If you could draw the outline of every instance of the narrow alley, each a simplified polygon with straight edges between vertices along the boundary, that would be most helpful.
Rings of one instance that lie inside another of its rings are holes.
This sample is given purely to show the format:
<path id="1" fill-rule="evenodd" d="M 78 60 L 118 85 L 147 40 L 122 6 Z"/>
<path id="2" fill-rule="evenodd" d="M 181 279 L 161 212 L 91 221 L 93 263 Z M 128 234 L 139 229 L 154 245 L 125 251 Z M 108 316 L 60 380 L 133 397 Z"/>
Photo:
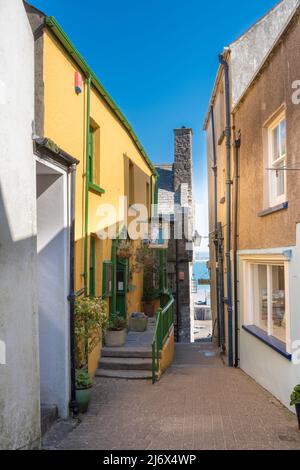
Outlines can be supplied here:
<path id="1" fill-rule="evenodd" d="M 46 438 L 43 446 L 51 449 L 134 450 L 232 450 L 291 450 L 300 449 L 300 438 L 295 417 L 274 398 L 240 370 L 226 368 L 218 354 L 210 344 L 196 345 L 177 345 L 175 361 L 173 365 L 158 384 L 152 386 L 150 381 L 128 381 L 105 379 L 97 379 L 93 392 L 93 396 L 89 411 L 83 419 L 82 423 L 73 430 L 61 441 L 60 424 L 54 426 Z"/>

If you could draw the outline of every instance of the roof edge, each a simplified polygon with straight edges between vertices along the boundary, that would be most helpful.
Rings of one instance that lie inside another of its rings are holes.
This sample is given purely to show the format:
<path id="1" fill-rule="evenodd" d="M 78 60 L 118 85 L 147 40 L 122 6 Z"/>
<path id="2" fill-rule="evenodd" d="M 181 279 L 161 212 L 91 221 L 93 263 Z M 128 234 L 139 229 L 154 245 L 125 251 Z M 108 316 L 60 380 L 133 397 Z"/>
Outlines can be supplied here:
<path id="1" fill-rule="evenodd" d="M 208 108 L 205 119 L 203 125 L 203 130 L 206 131 L 211 111 L 211 107 L 214 105 L 218 87 L 223 73 L 223 66 L 219 65 L 217 73 L 212 92 Z M 229 47 L 225 47 L 223 51 L 223 56 L 225 60 L 228 60 L 230 53 L 231 52 Z"/>
<path id="2" fill-rule="evenodd" d="M 272 46 L 265 57 L 261 65 L 252 77 L 247 87 L 244 92 L 239 99 L 235 104 L 232 110 L 232 113 L 235 113 L 247 95 L 253 85 L 267 64 L 272 55 L 274 51 L 278 46 L 281 42 L 284 35 L 287 34 L 290 28 L 291 27 L 296 16 L 300 16 L 300 5 L 298 5 L 291 14 L 287 22 L 280 32 Z"/>
<path id="3" fill-rule="evenodd" d="M 45 16 L 45 24 L 51 31 L 71 56 L 72 58 L 82 70 L 86 76 L 90 77 L 93 85 L 121 123 L 125 128 L 149 167 L 154 175 L 156 175 L 156 171 L 144 148 L 140 142 L 132 127 L 107 91 L 105 89 L 93 71 L 71 41 L 57 21 L 53 16 Z"/>

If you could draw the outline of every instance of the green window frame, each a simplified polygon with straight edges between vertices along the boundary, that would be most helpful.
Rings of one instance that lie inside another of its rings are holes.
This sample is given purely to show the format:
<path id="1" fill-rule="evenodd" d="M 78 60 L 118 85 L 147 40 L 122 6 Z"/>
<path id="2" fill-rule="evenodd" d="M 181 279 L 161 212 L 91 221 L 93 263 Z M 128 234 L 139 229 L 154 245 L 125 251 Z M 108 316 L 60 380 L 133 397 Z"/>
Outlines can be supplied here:
<path id="1" fill-rule="evenodd" d="M 89 133 L 89 146 L 88 163 L 89 173 L 88 177 L 89 181 L 89 184 L 93 184 L 94 180 L 94 129 L 91 127 L 90 126 Z"/>
<path id="2" fill-rule="evenodd" d="M 96 260 L 96 242 L 95 237 L 91 237 L 90 248 L 90 269 L 89 284 L 89 288 L 90 298 L 94 298 L 95 296 L 95 280 Z"/>
<path id="3" fill-rule="evenodd" d="M 110 261 L 104 261 L 103 264 L 103 268 L 102 289 L 102 297 L 105 298 L 110 298 L 112 297 L 113 289 L 113 263 Z"/>

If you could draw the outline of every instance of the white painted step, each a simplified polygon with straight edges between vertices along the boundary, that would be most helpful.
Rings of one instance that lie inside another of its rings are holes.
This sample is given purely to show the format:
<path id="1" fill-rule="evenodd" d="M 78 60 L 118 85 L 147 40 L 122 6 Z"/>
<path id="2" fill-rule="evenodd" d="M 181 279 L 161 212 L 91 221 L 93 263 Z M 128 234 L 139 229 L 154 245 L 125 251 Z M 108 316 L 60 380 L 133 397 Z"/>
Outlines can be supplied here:
<path id="1" fill-rule="evenodd" d="M 152 370 L 152 359 L 148 358 L 133 358 L 111 357 L 102 357 L 100 363 L 100 369 L 119 370 Z"/>
<path id="2" fill-rule="evenodd" d="M 143 370 L 111 370 L 99 368 L 96 372 L 96 377 L 109 378 L 115 379 L 132 380 L 150 380 L 152 379 L 152 375 L 151 371 Z"/>
<path id="3" fill-rule="evenodd" d="M 129 347 L 113 348 L 103 347 L 101 353 L 102 357 L 108 357 L 131 358 L 152 358 L 152 351 L 150 348 L 142 347 Z"/>

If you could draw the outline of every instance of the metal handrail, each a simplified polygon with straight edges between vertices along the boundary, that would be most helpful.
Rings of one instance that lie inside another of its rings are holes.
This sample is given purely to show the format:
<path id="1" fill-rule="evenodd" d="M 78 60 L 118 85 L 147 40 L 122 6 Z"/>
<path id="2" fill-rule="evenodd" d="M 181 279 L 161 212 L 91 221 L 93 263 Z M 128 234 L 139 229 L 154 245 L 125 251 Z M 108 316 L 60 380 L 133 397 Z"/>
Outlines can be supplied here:
<path id="1" fill-rule="evenodd" d="M 162 308 L 158 309 L 156 316 L 156 323 L 153 341 L 152 346 L 152 379 L 153 385 L 157 381 L 159 369 L 159 364 L 161 353 L 166 342 L 169 336 L 170 330 L 174 324 L 173 315 L 173 309 L 175 301 L 173 297 L 170 293 L 163 293 L 169 296 L 169 300 L 167 304 Z"/>

